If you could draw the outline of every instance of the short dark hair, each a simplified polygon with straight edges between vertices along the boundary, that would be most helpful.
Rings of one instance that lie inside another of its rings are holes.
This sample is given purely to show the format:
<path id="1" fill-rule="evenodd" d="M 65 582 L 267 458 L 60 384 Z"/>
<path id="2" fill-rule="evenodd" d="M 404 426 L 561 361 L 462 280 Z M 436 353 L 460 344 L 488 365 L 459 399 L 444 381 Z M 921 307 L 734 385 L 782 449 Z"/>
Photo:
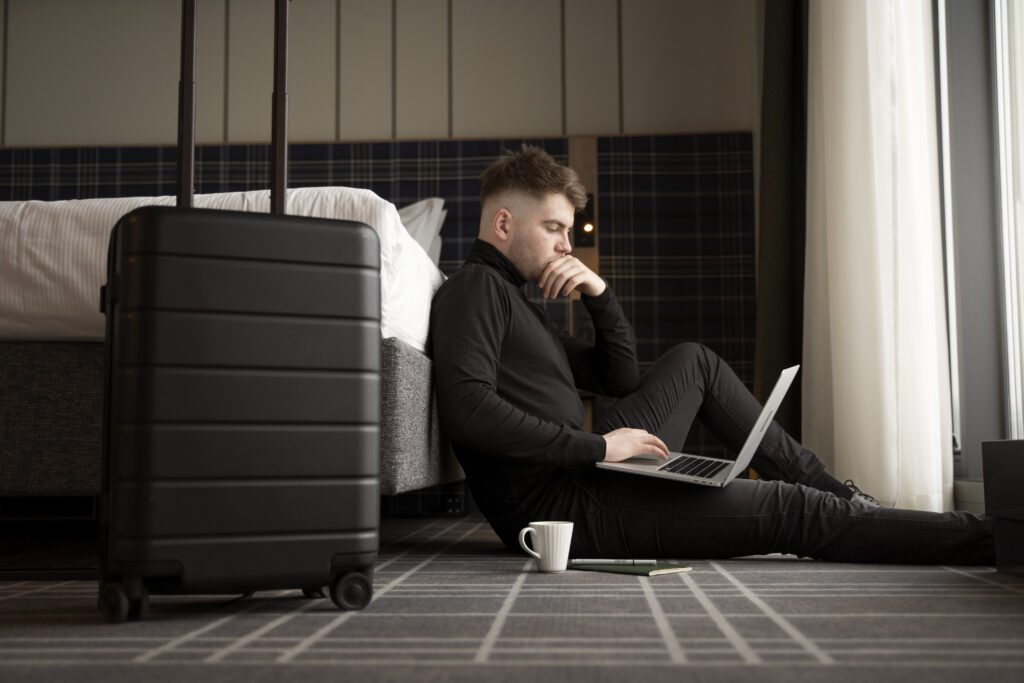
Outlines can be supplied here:
<path id="1" fill-rule="evenodd" d="M 515 191 L 524 193 L 539 199 L 551 193 L 564 195 L 574 206 L 577 211 L 584 209 L 587 203 L 586 190 L 573 169 L 558 163 L 545 151 L 539 147 L 523 144 L 519 151 L 513 152 L 508 150 L 481 175 L 481 204 L 491 196 L 507 191 Z"/>

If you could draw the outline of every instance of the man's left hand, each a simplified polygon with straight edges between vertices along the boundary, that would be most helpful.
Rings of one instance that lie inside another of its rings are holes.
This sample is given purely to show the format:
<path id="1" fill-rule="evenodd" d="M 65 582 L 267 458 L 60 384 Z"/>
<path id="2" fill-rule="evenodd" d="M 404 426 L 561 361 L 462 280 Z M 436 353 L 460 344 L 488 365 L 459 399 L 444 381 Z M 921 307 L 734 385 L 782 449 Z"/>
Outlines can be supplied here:
<path id="1" fill-rule="evenodd" d="M 538 285 L 543 291 L 543 298 L 553 299 L 559 296 L 568 296 L 572 291 L 577 290 L 589 296 L 598 296 L 605 291 L 606 283 L 601 278 L 578 259 L 570 255 L 566 255 L 549 263 L 542 272 Z"/>

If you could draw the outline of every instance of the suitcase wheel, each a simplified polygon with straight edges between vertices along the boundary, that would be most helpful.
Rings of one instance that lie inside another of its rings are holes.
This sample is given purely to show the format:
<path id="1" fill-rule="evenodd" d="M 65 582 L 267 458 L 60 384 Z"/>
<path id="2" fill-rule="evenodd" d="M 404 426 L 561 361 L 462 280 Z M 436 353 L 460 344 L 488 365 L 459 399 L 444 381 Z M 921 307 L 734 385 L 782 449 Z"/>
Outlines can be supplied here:
<path id="1" fill-rule="evenodd" d="M 103 614 L 105 621 L 109 623 L 121 623 L 127 620 L 130 609 L 130 603 L 125 592 L 119 584 L 115 583 L 106 583 L 101 590 L 100 599 L 100 608 Z"/>
<path id="2" fill-rule="evenodd" d="M 333 602 L 340 608 L 346 610 L 361 610 L 369 604 L 372 596 L 372 587 L 366 575 L 361 572 L 349 572 L 335 578 L 331 583 L 330 592 Z"/>
<path id="3" fill-rule="evenodd" d="M 141 584 L 131 586 L 132 598 L 120 583 L 112 582 L 103 584 L 100 593 L 99 606 L 107 623 L 121 623 L 127 620 L 140 620 L 145 618 L 149 611 L 149 594 Z"/>
<path id="4" fill-rule="evenodd" d="M 139 598 L 131 602 L 128 615 L 128 620 L 143 620 L 149 615 L 149 597 L 148 593 L 144 591 Z"/>
<path id="5" fill-rule="evenodd" d="M 324 592 L 321 588 L 306 588 L 301 591 L 305 597 L 309 599 L 324 599 L 326 596 Z"/>

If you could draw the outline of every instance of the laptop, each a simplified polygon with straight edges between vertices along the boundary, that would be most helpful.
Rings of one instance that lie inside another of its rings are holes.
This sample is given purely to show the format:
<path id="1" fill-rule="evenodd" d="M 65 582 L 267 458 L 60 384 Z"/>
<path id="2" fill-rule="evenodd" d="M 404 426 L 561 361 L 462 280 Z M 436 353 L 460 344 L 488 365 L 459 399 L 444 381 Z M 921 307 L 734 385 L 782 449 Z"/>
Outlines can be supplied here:
<path id="1" fill-rule="evenodd" d="M 748 467 L 776 412 L 798 371 L 800 366 L 796 365 L 782 371 L 754 426 L 735 461 L 726 459 L 679 453 L 671 453 L 668 462 L 653 455 L 640 455 L 618 463 L 600 462 L 596 466 L 605 469 L 682 481 L 707 486 L 724 487 Z"/>

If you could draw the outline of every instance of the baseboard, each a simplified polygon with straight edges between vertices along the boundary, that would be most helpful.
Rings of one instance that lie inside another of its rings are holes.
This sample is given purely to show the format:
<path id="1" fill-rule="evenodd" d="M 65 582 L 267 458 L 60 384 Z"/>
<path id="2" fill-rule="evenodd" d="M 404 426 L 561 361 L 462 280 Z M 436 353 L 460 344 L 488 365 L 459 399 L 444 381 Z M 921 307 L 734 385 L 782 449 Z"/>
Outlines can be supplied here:
<path id="1" fill-rule="evenodd" d="M 966 511 L 982 515 L 985 511 L 985 505 L 984 486 L 982 480 L 973 480 L 959 479 L 954 481 L 954 509 Z"/>
<path id="2" fill-rule="evenodd" d="M 91 519 L 7 518 L 0 521 L 0 581 L 83 580 L 95 580 L 99 574 L 98 551 L 98 524 Z"/>
<path id="3" fill-rule="evenodd" d="M 93 495 L 16 495 L 0 494 L 0 522 L 11 521 L 67 521 L 96 520 L 97 497 Z"/>

